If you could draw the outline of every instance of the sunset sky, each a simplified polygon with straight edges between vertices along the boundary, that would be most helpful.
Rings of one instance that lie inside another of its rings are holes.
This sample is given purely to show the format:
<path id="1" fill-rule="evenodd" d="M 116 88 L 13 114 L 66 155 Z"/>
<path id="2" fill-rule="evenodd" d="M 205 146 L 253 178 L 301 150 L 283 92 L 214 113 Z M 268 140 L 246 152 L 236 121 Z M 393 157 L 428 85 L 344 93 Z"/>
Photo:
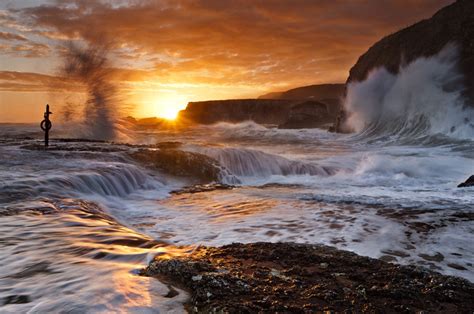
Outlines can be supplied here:
<path id="1" fill-rule="evenodd" d="M 454 0 L 388 0 L 238 1 L 140 1 L 136 0 L 94 1 L 0 0 L 0 122 L 31 122 L 40 120 L 45 104 L 49 103 L 57 110 L 66 103 L 79 105 L 85 100 L 82 88 L 63 79 L 59 73 L 66 44 L 71 40 L 85 45 L 105 41 L 110 42 L 113 79 L 124 101 L 133 108 L 130 114 L 139 117 L 163 115 L 191 101 L 199 100 L 255 97 L 270 91 L 277 91 L 310 84 L 344 82 L 350 68 L 361 54 L 382 37 L 430 16 Z"/>

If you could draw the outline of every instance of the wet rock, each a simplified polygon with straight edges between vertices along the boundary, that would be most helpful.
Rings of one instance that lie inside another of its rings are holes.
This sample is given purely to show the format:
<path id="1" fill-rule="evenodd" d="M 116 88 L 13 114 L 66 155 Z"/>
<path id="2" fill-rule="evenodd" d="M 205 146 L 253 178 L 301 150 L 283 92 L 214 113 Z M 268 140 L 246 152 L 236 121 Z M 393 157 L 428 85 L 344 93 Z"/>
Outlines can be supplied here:
<path id="1" fill-rule="evenodd" d="M 207 156 L 197 153 L 183 151 L 175 149 L 160 149 L 156 150 L 146 149 L 141 149 L 137 151 L 129 154 L 132 158 L 150 167 L 172 175 L 192 178 L 196 180 L 200 183 L 205 183 L 218 182 L 221 177 L 221 172 L 222 168 L 216 160 Z"/>
<path id="2" fill-rule="evenodd" d="M 451 264 L 447 264 L 447 266 L 458 270 L 468 270 L 465 267 L 455 263 L 449 263 Z"/>
<path id="3" fill-rule="evenodd" d="M 191 194 L 204 192 L 208 192 L 218 190 L 229 190 L 235 188 L 235 186 L 231 185 L 224 184 L 218 183 L 212 183 L 214 184 L 195 185 L 188 187 L 183 188 L 179 190 L 172 191 L 171 194 L 177 194 L 175 195 L 186 194 L 191 193 Z"/>
<path id="4" fill-rule="evenodd" d="M 142 271 L 143 275 L 154 276 L 165 282 L 182 286 L 190 290 L 192 296 L 188 307 L 191 312 L 255 313 L 260 312 L 286 312 L 309 313 L 326 311 L 339 312 L 395 312 L 399 311 L 412 312 L 470 312 L 474 307 L 474 285 L 466 280 L 454 277 L 444 276 L 420 267 L 395 265 L 326 246 L 289 243 L 259 243 L 241 244 L 237 243 L 217 248 L 209 247 L 199 247 L 190 254 L 169 259 L 156 258 Z"/>
<path id="5" fill-rule="evenodd" d="M 3 299 L 3 305 L 16 304 L 23 304 L 31 302 L 29 296 L 27 295 L 10 295 L 12 296 L 8 296 Z"/>
<path id="6" fill-rule="evenodd" d="M 432 255 L 424 254 L 419 254 L 420 257 L 428 261 L 440 262 L 444 260 L 444 256 L 439 252 L 436 252 L 436 254 L 431 256 Z"/>
<path id="7" fill-rule="evenodd" d="M 389 255 L 400 257 L 409 257 L 410 255 L 402 251 L 392 250 L 383 250 L 382 253 Z"/>
<path id="8" fill-rule="evenodd" d="M 386 262 L 396 262 L 397 260 L 397 258 L 391 255 L 384 255 L 379 258 L 379 259 Z"/>
<path id="9" fill-rule="evenodd" d="M 462 183 L 457 186 L 458 188 L 461 187 L 467 187 L 474 186 L 474 175 L 473 175 L 469 177 L 466 181 Z"/>
<path id="10" fill-rule="evenodd" d="M 278 128 L 283 129 L 290 129 L 311 128 L 322 127 L 326 124 L 330 124 L 333 120 L 333 118 L 330 113 L 326 104 L 316 101 L 307 101 L 302 103 L 294 105 L 289 111 L 289 115 L 285 122 L 279 125 Z"/>

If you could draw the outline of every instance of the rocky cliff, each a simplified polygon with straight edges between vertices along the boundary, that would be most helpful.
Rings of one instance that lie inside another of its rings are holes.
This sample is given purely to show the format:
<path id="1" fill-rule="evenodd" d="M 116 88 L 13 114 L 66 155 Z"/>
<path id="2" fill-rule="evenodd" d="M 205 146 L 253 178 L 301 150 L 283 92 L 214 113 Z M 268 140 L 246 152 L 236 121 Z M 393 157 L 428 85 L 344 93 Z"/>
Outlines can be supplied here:
<path id="1" fill-rule="evenodd" d="M 347 83 L 365 80 L 372 69 L 379 67 L 384 67 L 393 74 L 397 73 L 402 63 L 409 63 L 421 57 L 428 57 L 436 54 L 449 43 L 455 43 L 460 49 L 459 66 L 464 75 L 464 83 L 466 88 L 464 93 L 470 105 L 474 107 L 474 0 L 459 0 L 454 3 L 442 9 L 429 19 L 421 21 L 409 27 L 385 37 L 375 44 L 359 58 L 356 64 L 351 68 Z M 344 114 L 342 114 L 340 120 L 344 120 Z M 336 125 L 336 129 L 340 130 L 340 125 Z"/>
<path id="2" fill-rule="evenodd" d="M 295 101 L 291 100 L 270 100 L 248 99 L 237 99 L 233 100 L 220 100 L 193 102 L 188 103 L 187 108 L 179 112 L 179 119 L 186 120 L 197 123 L 206 124 L 210 124 L 220 122 L 240 122 L 250 120 L 262 124 L 280 124 L 286 121 L 290 110 Z"/>
<path id="3" fill-rule="evenodd" d="M 238 99 L 236 100 L 220 100 L 196 102 L 190 102 L 185 110 L 182 110 L 179 115 L 180 120 L 196 123 L 205 124 L 211 124 L 221 122 L 230 122 L 235 123 L 250 120 L 260 124 L 264 124 L 277 125 L 281 128 L 310 128 L 323 127 L 334 120 L 337 114 L 339 102 L 333 99 L 329 99 L 326 103 L 310 100 L 306 101 L 302 100 L 286 99 Z"/>
<path id="4" fill-rule="evenodd" d="M 182 110 L 179 115 L 180 120 L 185 120 L 196 123 L 209 124 L 220 122 L 239 122 L 251 120 L 257 123 L 278 125 L 282 128 L 308 128 L 321 127 L 322 125 L 334 120 L 340 110 L 340 104 L 345 88 L 345 84 L 324 84 L 322 85 L 314 85 L 297 88 L 282 92 L 271 93 L 263 95 L 256 99 L 217 100 L 210 101 L 190 102 L 185 110 Z"/>

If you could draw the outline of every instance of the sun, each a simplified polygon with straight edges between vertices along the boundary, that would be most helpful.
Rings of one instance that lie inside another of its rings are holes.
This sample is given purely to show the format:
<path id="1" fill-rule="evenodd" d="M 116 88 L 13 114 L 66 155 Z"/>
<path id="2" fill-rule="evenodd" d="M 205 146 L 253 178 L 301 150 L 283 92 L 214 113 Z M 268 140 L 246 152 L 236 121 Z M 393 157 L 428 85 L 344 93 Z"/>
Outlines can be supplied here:
<path id="1" fill-rule="evenodd" d="M 178 117 L 179 111 L 180 111 L 186 108 L 188 101 L 184 96 L 174 94 L 172 95 L 168 95 L 160 97 L 154 101 L 155 110 L 157 117 L 169 120 L 174 120 Z"/>
<path id="2" fill-rule="evenodd" d="M 178 116 L 179 110 L 177 110 L 175 106 L 167 106 L 167 107 L 162 109 L 159 114 L 159 117 L 169 120 L 175 120 Z"/>

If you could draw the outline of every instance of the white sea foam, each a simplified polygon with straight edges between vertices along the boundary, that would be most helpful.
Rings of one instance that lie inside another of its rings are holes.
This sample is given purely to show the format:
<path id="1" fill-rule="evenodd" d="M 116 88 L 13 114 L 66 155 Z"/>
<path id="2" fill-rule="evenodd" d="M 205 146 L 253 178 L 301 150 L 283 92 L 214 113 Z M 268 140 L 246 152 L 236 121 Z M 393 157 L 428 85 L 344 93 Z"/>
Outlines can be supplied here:
<path id="1" fill-rule="evenodd" d="M 463 86 L 462 75 L 457 67 L 458 51 L 456 45 L 448 45 L 437 55 L 426 58 L 420 58 L 407 65 L 402 65 L 398 74 L 391 74 L 384 68 L 378 68 L 373 70 L 364 82 L 349 83 L 345 105 L 348 115 L 347 125 L 358 132 L 366 132 L 379 135 L 386 134 L 415 137 L 416 136 L 441 134 L 460 139 L 472 139 L 474 135 L 474 109 L 465 107 L 465 100 L 462 96 Z"/>

